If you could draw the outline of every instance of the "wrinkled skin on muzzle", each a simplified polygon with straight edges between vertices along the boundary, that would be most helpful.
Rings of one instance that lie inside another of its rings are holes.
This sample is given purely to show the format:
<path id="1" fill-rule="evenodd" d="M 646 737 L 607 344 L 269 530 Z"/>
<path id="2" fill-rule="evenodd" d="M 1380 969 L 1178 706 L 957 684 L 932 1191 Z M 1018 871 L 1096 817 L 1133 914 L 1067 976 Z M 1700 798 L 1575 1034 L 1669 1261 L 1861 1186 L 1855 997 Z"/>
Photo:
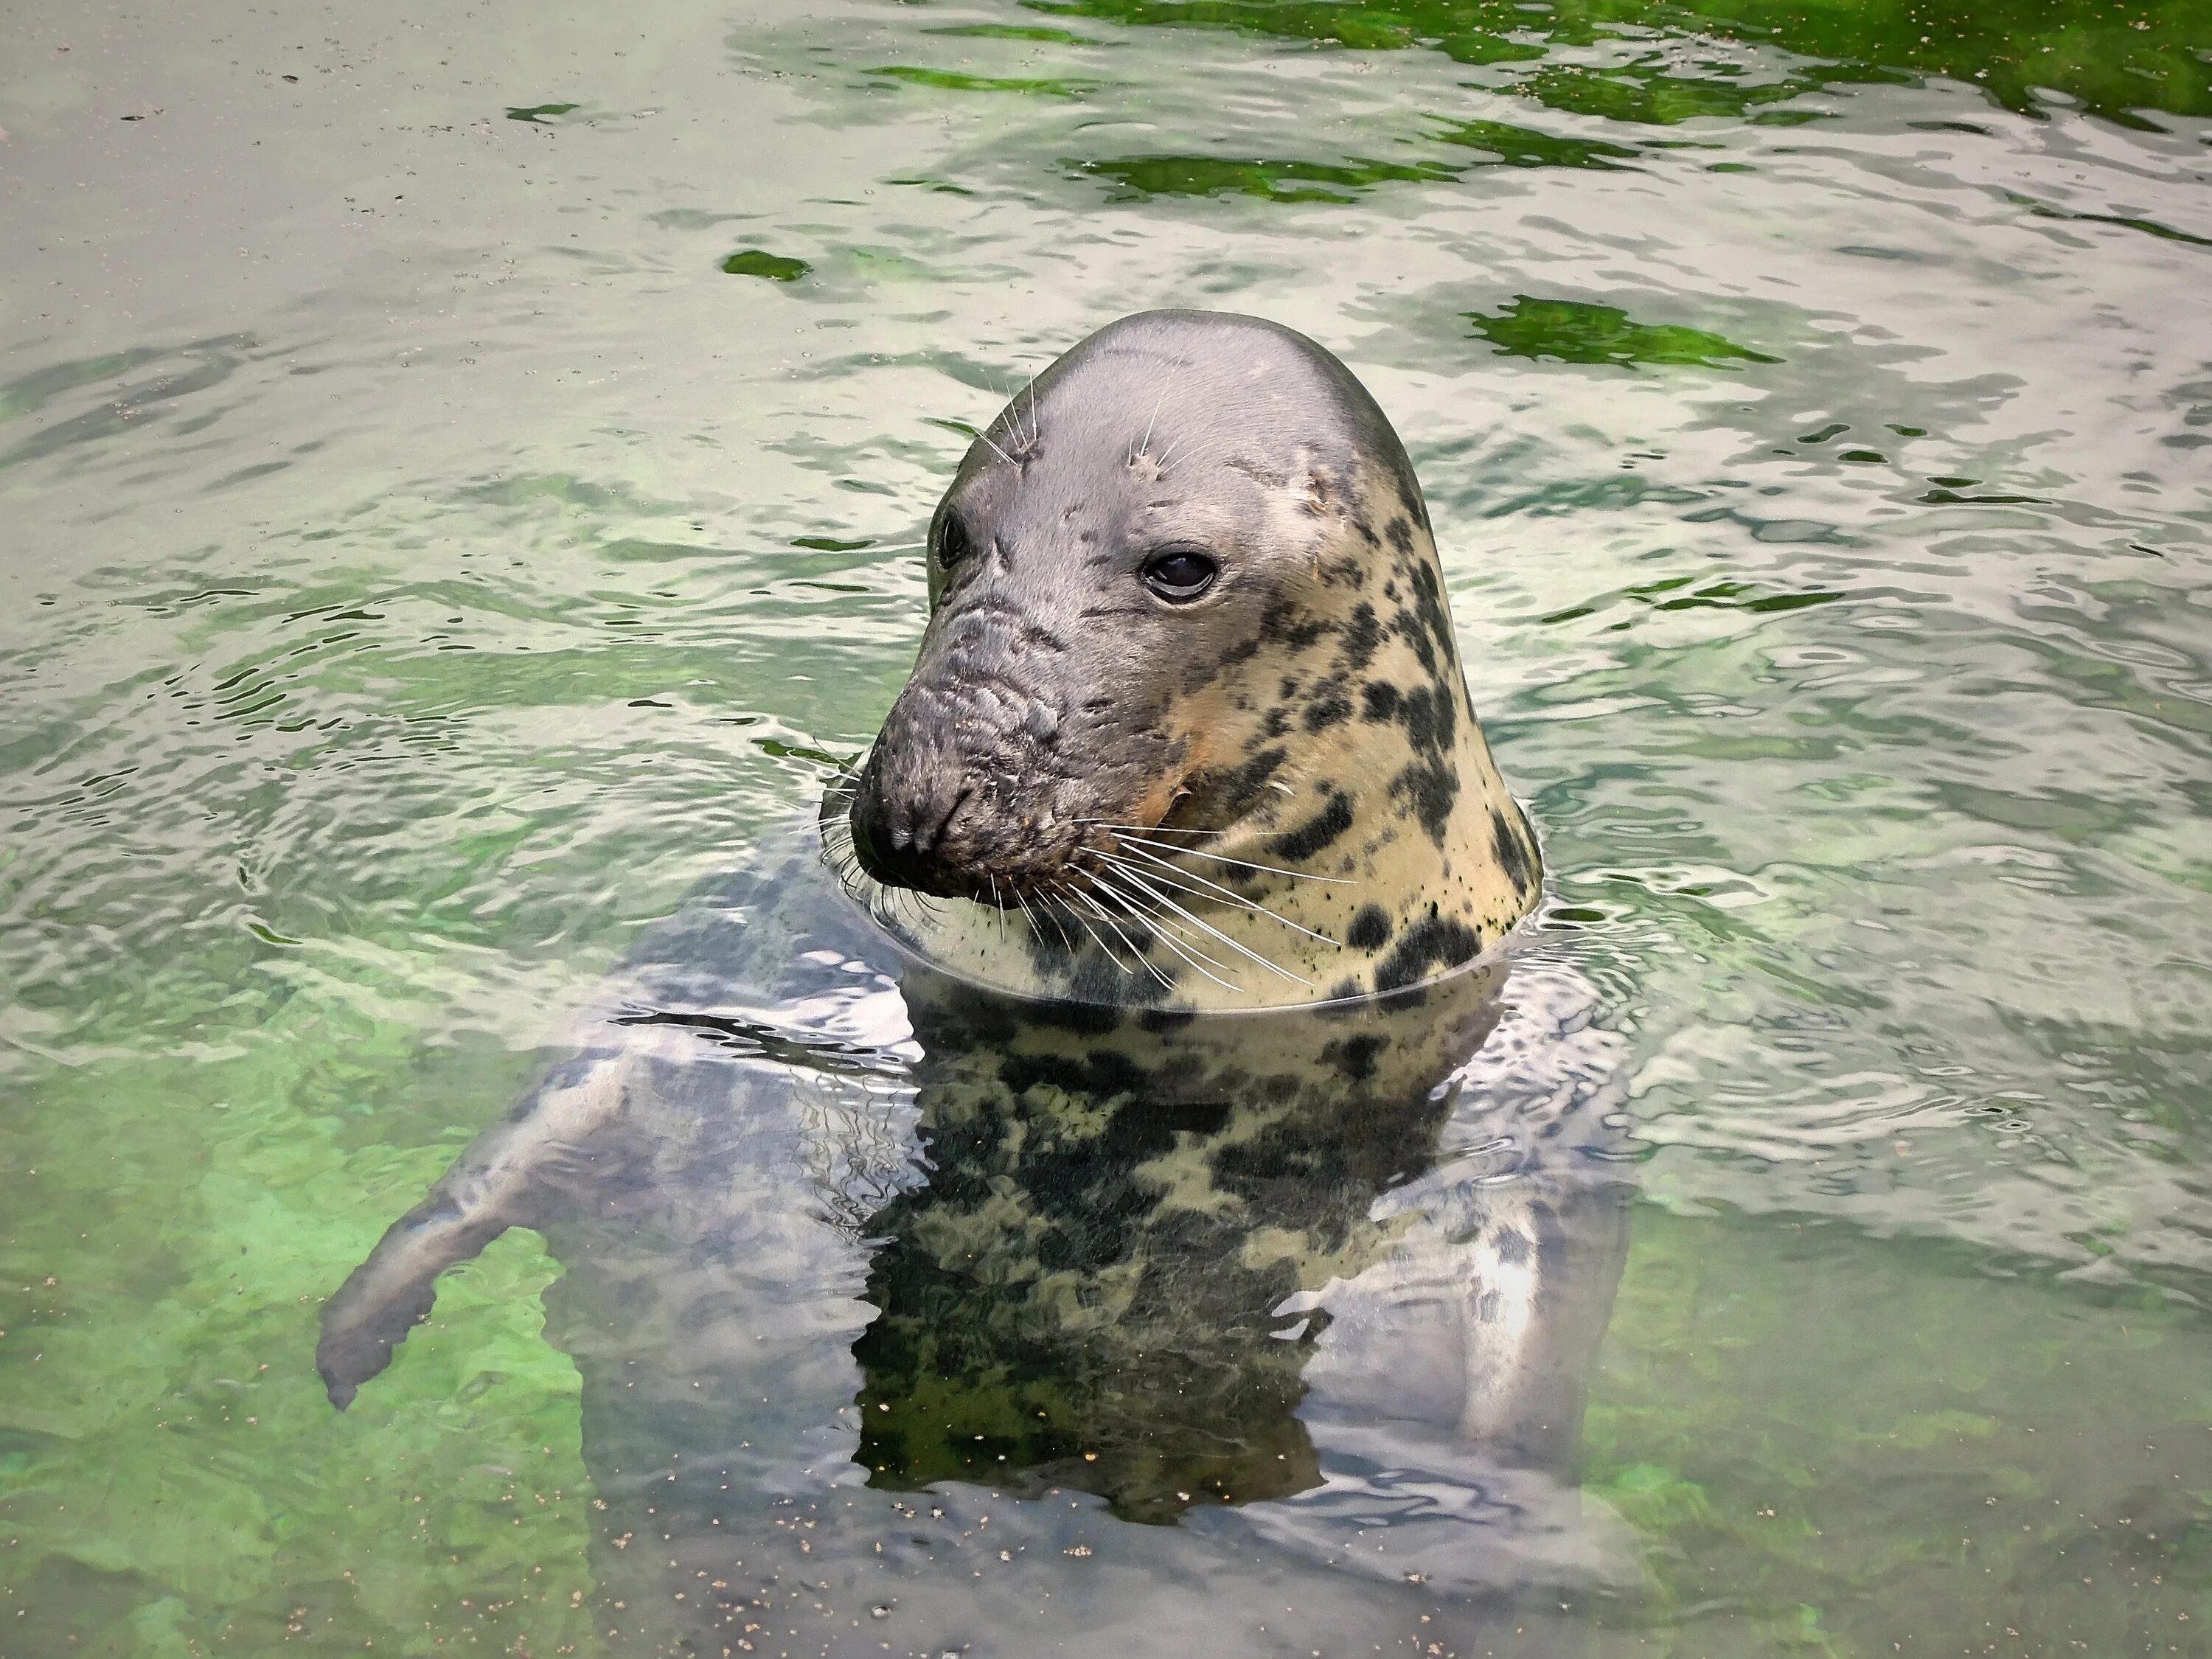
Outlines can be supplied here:
<path id="1" fill-rule="evenodd" d="M 914 675 L 892 708 L 860 777 L 851 811 L 854 853 L 870 875 L 893 886 L 1000 904 L 1048 889 L 1109 823 L 1148 827 L 1159 817 L 1162 779 L 1178 777 L 1184 744 L 1163 731 L 1164 699 L 1101 690 L 1132 677 L 1103 641 L 1076 639 L 1029 614 L 987 580 L 978 580 L 936 615 Z"/>

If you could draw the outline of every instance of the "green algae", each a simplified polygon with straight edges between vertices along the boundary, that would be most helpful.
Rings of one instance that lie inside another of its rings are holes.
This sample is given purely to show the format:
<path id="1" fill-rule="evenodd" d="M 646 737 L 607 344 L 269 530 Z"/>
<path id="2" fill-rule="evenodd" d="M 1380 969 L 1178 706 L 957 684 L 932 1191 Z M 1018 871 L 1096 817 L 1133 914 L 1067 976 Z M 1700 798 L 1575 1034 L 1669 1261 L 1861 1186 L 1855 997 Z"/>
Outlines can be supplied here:
<path id="1" fill-rule="evenodd" d="M 1580 301 L 1517 295 L 1497 313 L 1466 313 L 1474 333 L 1504 356 L 1585 365 L 1730 368 L 1744 363 L 1774 363 L 1781 360 L 1705 331 L 1674 325 L 1638 323 L 1620 308 Z"/>
<path id="2" fill-rule="evenodd" d="M 780 283 L 793 283 L 807 276 L 813 267 L 807 262 L 793 257 L 779 255 L 761 249 L 749 248 L 729 254 L 720 262 L 720 269 L 726 274 L 753 276 Z"/>

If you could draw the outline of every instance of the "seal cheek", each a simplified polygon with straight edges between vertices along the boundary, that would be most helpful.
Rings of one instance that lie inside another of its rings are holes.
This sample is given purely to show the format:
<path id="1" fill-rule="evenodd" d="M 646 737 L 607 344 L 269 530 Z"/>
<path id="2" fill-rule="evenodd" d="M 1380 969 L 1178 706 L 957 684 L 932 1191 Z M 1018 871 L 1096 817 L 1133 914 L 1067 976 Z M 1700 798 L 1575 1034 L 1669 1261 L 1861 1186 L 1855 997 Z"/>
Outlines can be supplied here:
<path id="1" fill-rule="evenodd" d="M 1122 817 L 1103 813 L 1115 822 L 1141 830 L 1155 830 L 1175 809 L 1175 804 L 1190 793 L 1190 778 L 1206 767 L 1206 757 L 1212 746 L 1200 730 L 1182 730 L 1168 737 L 1168 764 L 1155 766 L 1149 786 L 1129 803 Z"/>

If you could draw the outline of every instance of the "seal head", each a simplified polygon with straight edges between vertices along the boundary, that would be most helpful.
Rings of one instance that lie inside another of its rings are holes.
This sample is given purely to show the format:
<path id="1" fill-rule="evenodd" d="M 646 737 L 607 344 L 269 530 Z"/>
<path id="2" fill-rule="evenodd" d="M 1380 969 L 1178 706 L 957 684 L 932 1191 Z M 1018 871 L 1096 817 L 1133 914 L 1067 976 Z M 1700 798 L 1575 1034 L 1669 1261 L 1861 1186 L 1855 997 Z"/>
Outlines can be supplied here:
<path id="1" fill-rule="evenodd" d="M 1405 450 L 1372 398 L 1338 359 L 1304 335 L 1255 317 L 1174 310 L 1127 317 L 1081 342 L 1041 374 L 973 443 L 933 518 L 927 543 L 932 615 L 915 666 L 863 767 L 830 801 L 831 853 L 892 932 L 939 966 L 1007 990 L 1080 1001 L 1188 1008 L 1279 1006 L 1401 991 L 1465 963 L 1494 944 L 1534 902 L 1540 867 L 1533 835 L 1498 775 L 1470 708 L 1425 507 Z"/>

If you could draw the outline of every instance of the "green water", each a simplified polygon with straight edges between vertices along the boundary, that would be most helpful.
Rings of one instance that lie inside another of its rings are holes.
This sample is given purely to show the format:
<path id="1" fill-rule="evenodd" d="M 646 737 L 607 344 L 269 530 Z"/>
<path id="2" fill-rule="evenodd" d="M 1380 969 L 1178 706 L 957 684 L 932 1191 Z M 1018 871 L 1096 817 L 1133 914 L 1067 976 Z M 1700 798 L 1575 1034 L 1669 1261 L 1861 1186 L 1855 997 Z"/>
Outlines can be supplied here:
<path id="1" fill-rule="evenodd" d="M 540 1329 L 556 1264 L 521 1232 L 453 1278 L 392 1370 L 337 1416 L 312 1369 L 318 1303 L 529 1075 L 535 1047 L 629 940 L 819 788 L 820 757 L 865 744 L 909 664 L 926 599 L 915 544 L 973 428 L 1024 377 L 1100 322 L 1154 304 L 1261 312 L 1338 349 L 1394 417 L 1429 492 L 1477 706 L 1547 846 L 1550 935 L 1629 1046 L 1641 1200 L 1583 1437 L 1585 1489 L 1632 1531 L 1638 1584 L 1499 1624 L 1445 1599 L 1386 1628 L 1290 1582 L 1273 1631 L 1166 1529 L 1116 1592 L 1188 1598 L 1194 1653 L 2212 1653 L 2212 5 L 1114 3 L 260 10 L 222 1 L 194 10 L 20 7 L 0 24 L 0 765 L 7 801 L 0 854 L 0 1655 L 600 1650 L 579 1376 Z M 977 1636 L 977 1652 L 1087 1651 L 1058 1627 Z M 1044 1598 L 1086 1570 L 1058 1557 L 1009 1566 Z"/>

